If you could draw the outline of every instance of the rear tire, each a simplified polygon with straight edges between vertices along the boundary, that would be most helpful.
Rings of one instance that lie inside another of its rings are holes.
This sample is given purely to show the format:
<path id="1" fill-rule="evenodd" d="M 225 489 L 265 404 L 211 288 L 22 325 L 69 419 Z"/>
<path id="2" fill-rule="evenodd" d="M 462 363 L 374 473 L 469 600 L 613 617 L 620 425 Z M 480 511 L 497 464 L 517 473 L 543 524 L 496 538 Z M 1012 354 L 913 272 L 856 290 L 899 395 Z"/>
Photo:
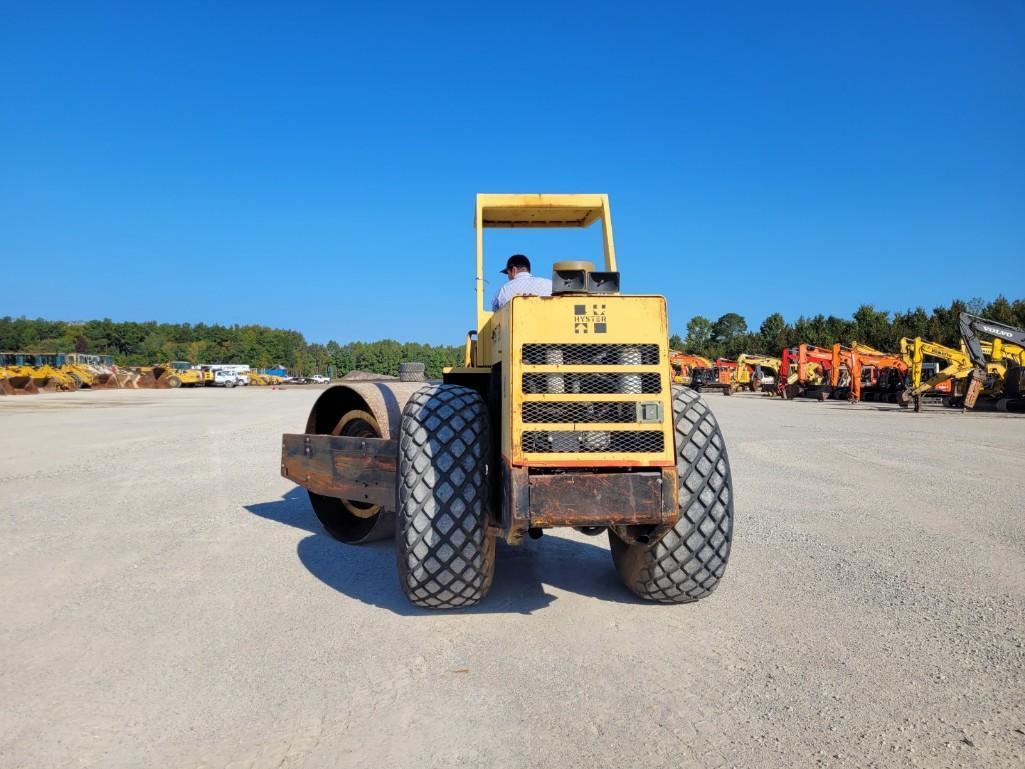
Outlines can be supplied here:
<path id="1" fill-rule="evenodd" d="M 168 387 L 173 389 L 181 387 L 182 383 L 178 377 L 174 376 L 170 376 L 166 380 Z"/>
<path id="2" fill-rule="evenodd" d="M 427 385 L 413 394 L 403 411 L 400 431 L 398 468 L 399 478 L 396 548 L 400 584 L 409 601 L 421 607 L 444 609 L 466 607 L 477 603 L 488 593 L 493 579 L 495 560 L 495 538 L 487 535 L 488 465 L 490 447 L 488 409 L 478 392 L 458 385 Z"/>
<path id="3" fill-rule="evenodd" d="M 704 598 L 714 591 L 725 571 L 731 548 L 734 510 L 731 473 L 723 436 L 711 411 L 698 394 L 675 386 L 673 391 L 680 516 L 678 522 L 664 536 L 652 543 L 628 543 L 610 529 L 609 536 L 613 560 L 621 578 L 628 588 L 642 598 L 665 603 L 688 603 Z"/>

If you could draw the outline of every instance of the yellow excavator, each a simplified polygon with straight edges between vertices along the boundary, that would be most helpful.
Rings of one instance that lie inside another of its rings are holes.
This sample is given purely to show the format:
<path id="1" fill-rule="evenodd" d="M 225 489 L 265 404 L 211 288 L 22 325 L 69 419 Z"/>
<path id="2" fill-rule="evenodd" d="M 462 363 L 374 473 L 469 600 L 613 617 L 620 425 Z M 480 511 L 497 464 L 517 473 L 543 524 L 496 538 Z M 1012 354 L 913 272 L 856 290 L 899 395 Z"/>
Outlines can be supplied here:
<path id="1" fill-rule="evenodd" d="M 1010 343 L 1006 343 L 998 338 L 992 341 L 980 340 L 980 346 L 986 358 L 993 363 L 1003 363 L 1006 367 L 1021 366 L 1025 365 L 1025 347 Z"/>
<path id="2" fill-rule="evenodd" d="M 741 353 L 736 360 L 737 366 L 731 381 L 731 392 L 737 392 L 746 388 L 753 392 L 761 391 L 764 385 L 776 385 L 779 380 L 779 373 L 782 366 L 781 358 L 757 354 Z M 772 387 L 765 391 L 771 395 Z"/>
<path id="3" fill-rule="evenodd" d="M 909 368 L 909 378 L 908 385 L 898 396 L 898 403 L 904 409 L 913 404 L 915 412 L 920 411 L 922 397 L 926 392 L 951 380 L 956 383 L 973 376 L 974 366 L 966 350 L 952 348 L 917 337 L 913 339 L 904 337 L 900 340 L 901 356 Z M 926 357 L 936 358 L 946 364 L 931 376 L 923 380 L 923 368 Z M 956 387 L 952 387 L 951 396 L 956 395 Z"/>
<path id="4" fill-rule="evenodd" d="M 1025 346 L 1025 330 L 1004 323 L 961 311 L 958 322 L 962 342 L 973 365 L 971 385 L 965 396 L 964 408 L 973 408 L 976 399 L 985 386 L 985 395 L 994 400 L 997 410 L 1025 410 L 1025 368 L 1022 364 L 1022 351 Z M 980 333 L 993 337 L 987 357 Z"/>

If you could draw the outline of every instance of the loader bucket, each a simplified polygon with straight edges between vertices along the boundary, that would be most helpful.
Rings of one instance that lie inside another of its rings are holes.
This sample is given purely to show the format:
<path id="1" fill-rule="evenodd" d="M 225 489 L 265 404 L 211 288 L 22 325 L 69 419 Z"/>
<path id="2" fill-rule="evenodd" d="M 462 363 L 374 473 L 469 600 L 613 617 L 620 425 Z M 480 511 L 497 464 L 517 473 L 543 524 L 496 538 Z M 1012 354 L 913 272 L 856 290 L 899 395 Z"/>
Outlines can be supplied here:
<path id="1" fill-rule="evenodd" d="M 115 389 L 119 387 L 117 376 L 112 372 L 95 372 L 91 387 L 93 389 Z"/>
<path id="2" fill-rule="evenodd" d="M 153 387 L 160 389 L 172 389 L 174 385 L 173 369 L 162 366 L 153 367 L 152 374 L 154 382 Z"/>
<path id="3" fill-rule="evenodd" d="M 48 375 L 32 377 L 33 382 L 36 386 L 38 391 L 43 392 L 56 392 L 63 389 L 57 379 Z"/>
<path id="4" fill-rule="evenodd" d="M 152 369 L 147 367 L 132 370 L 135 375 L 135 387 L 142 389 L 153 389 L 157 387 L 156 378 Z"/>
<path id="5" fill-rule="evenodd" d="M 11 395 L 37 394 L 40 391 L 30 375 L 16 375 L 14 376 L 8 376 L 0 380 L 0 387 L 6 395 Z"/>
<path id="6" fill-rule="evenodd" d="M 122 388 L 132 389 L 136 389 L 140 387 L 139 382 L 141 375 L 135 371 L 123 369 L 119 369 L 117 373 L 117 378 L 118 386 Z"/>

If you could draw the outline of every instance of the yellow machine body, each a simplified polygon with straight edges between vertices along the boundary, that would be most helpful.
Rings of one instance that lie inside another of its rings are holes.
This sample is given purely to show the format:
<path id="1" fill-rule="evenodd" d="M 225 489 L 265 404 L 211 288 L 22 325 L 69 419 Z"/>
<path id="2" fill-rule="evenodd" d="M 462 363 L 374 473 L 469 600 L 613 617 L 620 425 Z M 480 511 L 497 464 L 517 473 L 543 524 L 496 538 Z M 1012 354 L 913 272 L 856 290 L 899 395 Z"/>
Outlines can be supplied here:
<path id="1" fill-rule="evenodd" d="M 490 228 L 601 228 L 604 273 L 617 272 L 608 197 L 604 194 L 478 194 L 476 202 L 476 330 L 468 334 L 465 367 L 446 372 L 446 382 L 479 375 L 498 376 L 492 387 L 501 404 L 501 458 L 514 467 L 671 467 L 675 465 L 667 315 L 665 297 L 567 291 L 550 297 L 516 296 L 496 312 L 486 309 L 484 266 L 484 230 Z"/>
<path id="2" fill-rule="evenodd" d="M 445 369 L 442 383 L 425 383 L 420 366 L 400 366 L 398 380 L 345 382 L 323 390 L 310 413 L 304 432 L 282 435 L 281 474 L 308 489 L 315 514 L 332 537 L 354 544 L 390 537 L 395 541 L 400 585 L 413 603 L 434 609 L 472 605 L 487 593 L 494 571 L 494 541 L 516 544 L 556 527 L 572 527 L 588 535 L 607 533 L 613 562 L 624 583 L 639 597 L 669 603 L 686 603 L 710 594 L 724 571 L 732 534 L 733 494 L 723 435 L 697 392 L 673 387 L 666 304 L 663 296 L 621 294 L 606 195 L 480 195 L 476 198 L 476 321 L 466 337 L 464 365 Z M 513 290 L 536 292 L 485 305 L 484 232 L 488 228 L 581 228 L 597 226 L 603 235 L 600 267 L 579 254 L 531 253 L 535 281 L 510 284 Z M 551 268 L 551 296 L 542 280 Z"/>
<path id="3" fill-rule="evenodd" d="M 596 296 L 564 295 L 549 297 L 516 297 L 489 318 L 485 330 L 489 337 L 489 367 L 500 367 L 502 455 L 512 466 L 547 467 L 607 467 L 674 466 L 671 384 L 669 380 L 666 304 L 661 296 Z"/>
<path id="4" fill-rule="evenodd" d="M 751 367 L 758 366 L 762 368 L 771 370 L 774 377 L 778 381 L 782 364 L 781 358 L 756 354 L 743 353 L 737 357 L 737 365 L 734 375 L 734 389 L 741 389 L 741 386 L 750 386 L 753 378 Z"/>

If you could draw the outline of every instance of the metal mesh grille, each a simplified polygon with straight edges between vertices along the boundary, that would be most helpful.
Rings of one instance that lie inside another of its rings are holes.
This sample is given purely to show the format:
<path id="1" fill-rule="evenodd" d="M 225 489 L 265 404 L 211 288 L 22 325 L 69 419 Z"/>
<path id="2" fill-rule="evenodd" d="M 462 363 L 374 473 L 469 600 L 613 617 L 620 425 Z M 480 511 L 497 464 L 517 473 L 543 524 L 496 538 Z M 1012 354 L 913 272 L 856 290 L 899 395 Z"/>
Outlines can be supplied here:
<path id="1" fill-rule="evenodd" d="M 638 419 L 638 402 L 525 402 L 522 409 L 522 422 L 527 423 L 636 423 Z"/>
<path id="2" fill-rule="evenodd" d="M 525 344 L 523 348 L 523 364 L 532 365 L 658 365 L 659 360 L 658 346 L 653 344 Z"/>
<path id="3" fill-rule="evenodd" d="M 522 450 L 526 453 L 660 453 L 664 448 L 663 433 L 656 431 L 523 431 L 522 436 Z"/>
<path id="4" fill-rule="evenodd" d="M 522 381 L 522 391 L 527 394 L 556 393 L 589 394 L 617 394 L 621 393 L 652 394 L 662 393 L 661 375 L 657 373 L 625 374 L 577 373 L 524 373 Z"/>

